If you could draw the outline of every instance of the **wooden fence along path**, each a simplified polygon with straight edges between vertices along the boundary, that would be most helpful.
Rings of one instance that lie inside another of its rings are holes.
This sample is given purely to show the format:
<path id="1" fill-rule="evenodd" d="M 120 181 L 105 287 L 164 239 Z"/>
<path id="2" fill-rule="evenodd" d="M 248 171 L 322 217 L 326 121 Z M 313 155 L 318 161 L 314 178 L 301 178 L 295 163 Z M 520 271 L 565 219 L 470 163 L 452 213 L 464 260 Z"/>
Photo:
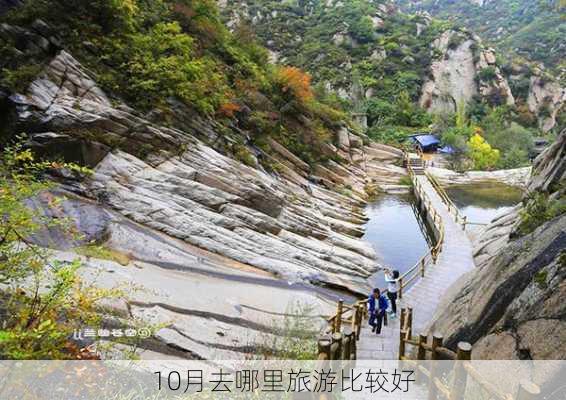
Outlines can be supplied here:
<path id="1" fill-rule="evenodd" d="M 413 184 L 413 189 L 420 209 L 425 215 L 436 236 L 436 244 L 410 269 L 399 278 L 399 308 L 409 307 L 414 310 L 412 324 L 419 331 L 424 331 L 431 320 L 442 296 L 453 283 L 466 272 L 474 268 L 471 243 L 465 231 L 466 218 L 462 216 L 441 187 L 426 172 L 419 156 L 407 153 L 405 161 Z M 389 319 L 388 326 L 383 328 L 381 335 L 376 335 L 367 324 L 367 300 L 362 300 L 353 305 L 344 305 L 341 301 L 338 306 L 337 313 L 328 320 L 330 327 L 328 334 L 333 335 L 334 339 L 327 337 L 322 339 L 325 345 L 330 341 L 335 343 L 341 338 L 352 341 L 347 347 L 356 353 L 351 357 L 362 359 L 397 359 L 399 346 L 399 319 Z M 354 333 L 357 340 L 345 339 Z M 330 352 L 330 357 L 336 354 Z"/>
<path id="2" fill-rule="evenodd" d="M 530 381 L 522 381 L 509 393 L 510 388 L 506 385 L 504 390 L 501 385 L 494 384 L 493 375 L 490 380 L 483 371 L 479 371 L 471 362 L 472 346 L 466 342 L 459 342 L 456 351 L 443 347 L 443 336 L 437 333 L 430 337 L 426 334 L 413 335 L 413 310 L 409 308 L 403 308 L 400 317 L 400 332 L 399 359 L 413 367 L 418 375 L 427 383 L 427 400 L 434 400 L 440 398 L 448 400 L 462 400 L 466 398 L 466 391 L 469 384 L 476 383 L 472 398 L 487 398 L 495 400 L 530 400 L 538 398 L 541 392 L 539 386 Z M 426 359 L 435 361 L 444 360 L 457 361 L 448 365 L 437 363 L 427 363 Z M 478 396 L 478 392 L 483 392 L 485 396 Z"/>
<path id="3" fill-rule="evenodd" d="M 472 346 L 464 342 L 459 343 L 456 351 L 443 347 L 443 337 L 437 333 L 430 335 L 426 332 L 442 296 L 453 283 L 464 274 L 474 268 L 471 242 L 465 232 L 467 221 L 433 177 L 428 175 L 419 156 L 406 153 L 406 165 L 413 183 L 413 190 L 417 198 L 419 208 L 424 214 L 436 237 L 436 244 L 410 269 L 401 276 L 398 307 L 401 311 L 398 319 L 389 319 L 388 326 L 384 326 L 380 335 L 373 334 L 367 323 L 367 299 L 346 306 L 341 300 L 338 304 L 336 314 L 328 319 L 329 329 L 319 340 L 319 361 L 344 360 L 349 364 L 357 360 L 400 360 L 414 364 L 418 374 L 428 382 L 427 395 L 418 395 L 419 399 L 434 400 L 440 398 L 448 400 L 464 400 L 467 385 L 473 381 L 493 400 L 531 400 L 538 396 L 540 389 L 531 382 L 521 382 L 514 394 L 504 392 L 482 376 L 470 363 Z M 436 363 L 427 363 L 421 360 L 448 360 L 461 361 L 454 364 L 448 381 L 436 369 Z"/>

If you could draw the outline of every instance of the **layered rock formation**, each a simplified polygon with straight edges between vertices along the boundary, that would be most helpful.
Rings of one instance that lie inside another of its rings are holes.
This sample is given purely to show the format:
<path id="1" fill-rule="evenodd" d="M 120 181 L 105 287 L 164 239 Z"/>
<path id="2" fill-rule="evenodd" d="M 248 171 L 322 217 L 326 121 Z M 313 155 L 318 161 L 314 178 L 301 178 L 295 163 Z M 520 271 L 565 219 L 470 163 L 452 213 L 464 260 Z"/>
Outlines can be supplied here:
<path id="1" fill-rule="evenodd" d="M 171 100 L 174 121 L 168 126 L 160 125 L 158 112 L 143 115 L 104 92 L 82 65 L 68 52 L 57 49 L 57 40 L 3 25 L 3 33 L 23 36 L 45 43 L 44 50 L 56 54 L 24 93 L 2 96 L 3 135 L 27 132 L 37 153 L 90 165 L 95 174 L 80 182 L 57 177 L 64 185 L 51 195 L 64 199 L 55 211 L 44 198 L 33 203 L 55 217 L 70 217 L 84 241 L 68 240 L 62 232 L 41 232 L 36 242 L 58 249 L 53 256 L 64 261 L 77 257 L 72 247 L 93 241 L 132 260 L 126 266 L 92 256 L 85 260 L 84 275 L 105 286 L 120 285 L 135 288 L 128 304 L 111 304 L 114 311 L 146 322 L 169 325 L 157 333 L 156 338 L 142 343 L 143 357 L 225 358 L 244 357 L 272 340 L 293 306 L 299 303 L 312 307 L 313 330 L 325 321 L 319 316 L 332 313 L 338 295 L 325 287 L 340 290 L 347 299 L 353 294 L 365 295 L 369 289 L 366 279 L 380 267 L 377 257 L 370 244 L 360 239 L 366 218 L 362 212 L 368 190 L 396 184 L 405 171 L 396 165 L 403 154 L 395 148 L 373 144 L 345 127 L 336 132 L 337 146 L 327 144 L 325 150 L 344 162 L 331 161 L 311 167 L 272 139 L 272 155 L 261 153 L 250 144 L 249 151 L 278 165 L 277 173 L 265 171 L 258 162 L 253 168 L 228 156 L 222 129 L 216 121 L 198 116 Z"/>
<path id="2" fill-rule="evenodd" d="M 473 357 L 480 359 L 563 359 L 566 355 L 566 330 L 564 297 L 566 293 L 566 215 L 561 214 L 548 221 L 540 220 L 540 226 L 533 232 L 520 237 L 517 230 L 521 214 L 529 211 L 520 207 L 492 222 L 478 239 L 475 251 L 477 269 L 461 279 L 447 294 L 431 328 L 444 333 L 450 347 L 463 340 L 474 344 Z M 542 193 L 551 201 L 563 202 L 566 177 L 566 132 L 563 132 L 555 143 L 537 158 L 532 177 L 528 186 L 529 194 Z"/>
<path id="3" fill-rule="evenodd" d="M 130 218 L 199 246 L 284 276 L 331 283 L 348 288 L 351 283 L 340 283 L 342 274 L 351 275 L 353 281 L 364 287 L 364 279 L 376 270 L 375 255 L 368 244 L 355 239 L 363 234 L 364 216 L 358 211 L 364 200 L 349 197 L 310 183 L 302 174 L 291 169 L 279 177 L 246 166 L 221 154 L 186 132 L 153 124 L 137 116 L 123 105 L 116 108 L 72 56 L 63 51 L 49 65 L 45 72 L 33 82 L 25 95 L 12 96 L 11 101 L 16 105 L 19 126 L 34 126 L 40 132 L 32 132 L 32 139 L 43 147 L 56 146 L 64 137 L 67 141 L 82 140 L 87 145 L 96 141 L 101 149 L 94 165 L 95 175 L 83 190 L 85 194 L 121 212 Z M 363 176 L 362 170 L 351 172 L 346 165 L 343 172 L 350 175 L 344 179 L 356 180 L 356 172 Z M 111 151 L 110 146 L 122 149 Z"/>

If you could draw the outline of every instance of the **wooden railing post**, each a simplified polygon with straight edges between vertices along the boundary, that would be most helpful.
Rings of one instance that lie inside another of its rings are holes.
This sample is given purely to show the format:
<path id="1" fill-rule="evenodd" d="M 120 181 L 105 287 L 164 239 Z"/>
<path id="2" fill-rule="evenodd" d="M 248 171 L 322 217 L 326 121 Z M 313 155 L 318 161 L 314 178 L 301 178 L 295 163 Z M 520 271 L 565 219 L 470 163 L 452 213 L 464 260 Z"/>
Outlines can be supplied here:
<path id="1" fill-rule="evenodd" d="M 345 302 L 341 298 L 338 302 L 337 311 L 336 316 L 334 322 L 334 327 L 333 332 L 338 334 L 341 330 L 342 319 L 343 309 L 343 303 Z"/>
<path id="2" fill-rule="evenodd" d="M 425 258 L 423 258 L 425 257 L 421 258 L 420 267 L 421 277 L 425 277 Z"/>
<path id="3" fill-rule="evenodd" d="M 320 338 L 318 341 L 318 359 L 321 360 L 331 360 L 331 340 L 327 338 Z"/>
<path id="4" fill-rule="evenodd" d="M 520 381 L 517 393 L 516 400 L 531 400 L 537 398 L 540 394 L 540 390 L 539 386 L 532 382 L 528 381 Z"/>
<path id="5" fill-rule="evenodd" d="M 365 306 L 361 304 L 357 304 L 356 307 L 356 313 L 358 316 L 356 330 L 355 329 L 356 340 L 360 340 L 361 328 L 362 324 L 364 321 L 364 312 L 366 307 Z"/>
<path id="6" fill-rule="evenodd" d="M 351 327 L 350 325 L 351 332 L 355 333 L 357 330 L 357 326 L 359 323 L 359 318 L 358 305 L 356 304 L 355 303 L 352 307 L 351 314 L 352 312 L 351 323 Z"/>
<path id="7" fill-rule="evenodd" d="M 401 300 L 403 295 L 403 277 L 400 277 L 398 281 L 399 282 L 398 295 L 399 300 Z"/>
<path id="8" fill-rule="evenodd" d="M 355 330 L 350 333 L 350 360 L 356 360 L 357 358 L 357 342 L 356 344 L 357 339 Z"/>
<path id="9" fill-rule="evenodd" d="M 426 349 L 424 345 L 426 344 L 428 339 L 426 334 L 420 334 L 419 337 L 418 341 L 417 360 L 425 360 L 426 358 Z"/>
<path id="10" fill-rule="evenodd" d="M 437 378 L 436 374 L 437 366 L 434 361 L 439 360 L 439 355 L 436 350 L 437 348 L 442 346 L 443 340 L 443 336 L 438 334 L 434 334 L 432 340 L 432 345 L 430 371 L 429 383 L 428 400 L 436 400 L 438 390 L 435 381 Z"/>
<path id="11" fill-rule="evenodd" d="M 400 328 L 399 333 L 400 331 L 399 352 L 399 360 L 403 359 L 405 355 L 405 343 L 404 328 L 406 316 L 406 309 L 402 307 L 400 317 Z"/>
<path id="12" fill-rule="evenodd" d="M 410 307 L 409 306 L 406 317 L 407 321 L 407 332 L 408 339 L 412 339 L 412 331 L 413 313 L 413 309 Z"/>
<path id="13" fill-rule="evenodd" d="M 428 339 L 427 335 L 421 333 L 418 338 L 417 357 L 418 362 L 417 363 L 417 379 L 424 381 L 427 375 L 422 371 L 420 367 L 424 368 L 425 364 L 421 361 L 426 360 L 426 346 Z"/>
<path id="14" fill-rule="evenodd" d="M 344 333 L 343 334 L 343 341 L 341 359 L 344 360 L 350 360 L 351 354 L 351 337 L 350 332 L 346 332 Z M 347 328 L 344 329 L 347 330 Z"/>
<path id="15" fill-rule="evenodd" d="M 464 367 L 463 363 L 471 359 L 471 355 L 472 347 L 469 343 L 465 342 L 459 342 L 457 346 L 457 354 L 455 363 L 454 374 L 452 384 L 450 391 L 450 396 L 449 400 L 463 400 L 465 395 L 467 380 L 467 373 Z"/>
<path id="16" fill-rule="evenodd" d="M 331 359 L 334 360 L 340 360 L 342 357 L 343 335 L 339 332 L 337 332 L 332 335 L 331 354 Z"/>

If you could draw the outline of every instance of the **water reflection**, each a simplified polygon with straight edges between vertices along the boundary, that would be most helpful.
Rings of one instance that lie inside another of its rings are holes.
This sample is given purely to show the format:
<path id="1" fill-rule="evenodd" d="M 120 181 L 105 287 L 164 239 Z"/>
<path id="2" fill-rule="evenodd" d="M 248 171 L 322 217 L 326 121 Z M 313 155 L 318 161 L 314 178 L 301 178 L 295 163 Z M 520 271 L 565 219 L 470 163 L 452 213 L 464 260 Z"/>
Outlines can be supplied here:
<path id="1" fill-rule="evenodd" d="M 432 236 L 423 228 L 424 224 L 419 219 L 419 215 L 413 207 L 414 201 L 413 195 L 382 195 L 374 202 L 369 204 L 366 209 L 367 215 L 370 219 L 366 226 L 366 232 L 364 237 L 375 249 L 382 263 L 398 270 L 402 273 L 412 267 L 427 251 Z M 383 272 L 378 272 L 369 279 L 373 286 L 385 287 Z"/>
<path id="2" fill-rule="evenodd" d="M 481 223 L 486 224 L 492 221 L 495 217 L 512 208 L 520 202 L 522 197 L 522 191 L 517 188 L 501 184 L 475 184 L 471 185 L 452 186 L 446 189 L 449 196 L 463 214 L 467 217 L 469 222 Z"/>

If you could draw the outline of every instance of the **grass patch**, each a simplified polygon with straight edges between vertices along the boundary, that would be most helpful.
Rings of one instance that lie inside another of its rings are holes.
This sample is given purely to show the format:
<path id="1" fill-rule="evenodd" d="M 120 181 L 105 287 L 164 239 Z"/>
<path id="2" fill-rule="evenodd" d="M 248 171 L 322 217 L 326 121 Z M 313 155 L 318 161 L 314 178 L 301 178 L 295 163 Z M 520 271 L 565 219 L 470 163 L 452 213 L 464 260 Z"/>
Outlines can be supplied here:
<path id="1" fill-rule="evenodd" d="M 402 185 L 408 186 L 412 187 L 413 186 L 413 182 L 411 178 L 408 176 L 402 176 L 399 180 L 399 184 Z"/>
<path id="2" fill-rule="evenodd" d="M 128 265 L 131 260 L 130 256 L 126 254 L 103 246 L 94 245 L 85 246 L 76 248 L 75 251 L 78 254 L 88 257 L 112 261 L 124 266 Z"/>
<path id="3" fill-rule="evenodd" d="M 547 288 L 548 284 L 547 283 L 548 274 L 547 271 L 540 271 L 535 275 L 534 280 L 538 287 L 543 290 Z"/>
<path id="4" fill-rule="evenodd" d="M 313 323 L 317 318 L 311 305 L 298 302 L 288 307 L 283 320 L 274 321 L 273 326 L 274 335 L 267 337 L 259 348 L 270 349 L 269 354 L 262 354 L 263 358 L 267 359 L 294 360 L 315 360 L 318 355 L 317 338 L 319 331 L 315 329 L 317 324 Z"/>

